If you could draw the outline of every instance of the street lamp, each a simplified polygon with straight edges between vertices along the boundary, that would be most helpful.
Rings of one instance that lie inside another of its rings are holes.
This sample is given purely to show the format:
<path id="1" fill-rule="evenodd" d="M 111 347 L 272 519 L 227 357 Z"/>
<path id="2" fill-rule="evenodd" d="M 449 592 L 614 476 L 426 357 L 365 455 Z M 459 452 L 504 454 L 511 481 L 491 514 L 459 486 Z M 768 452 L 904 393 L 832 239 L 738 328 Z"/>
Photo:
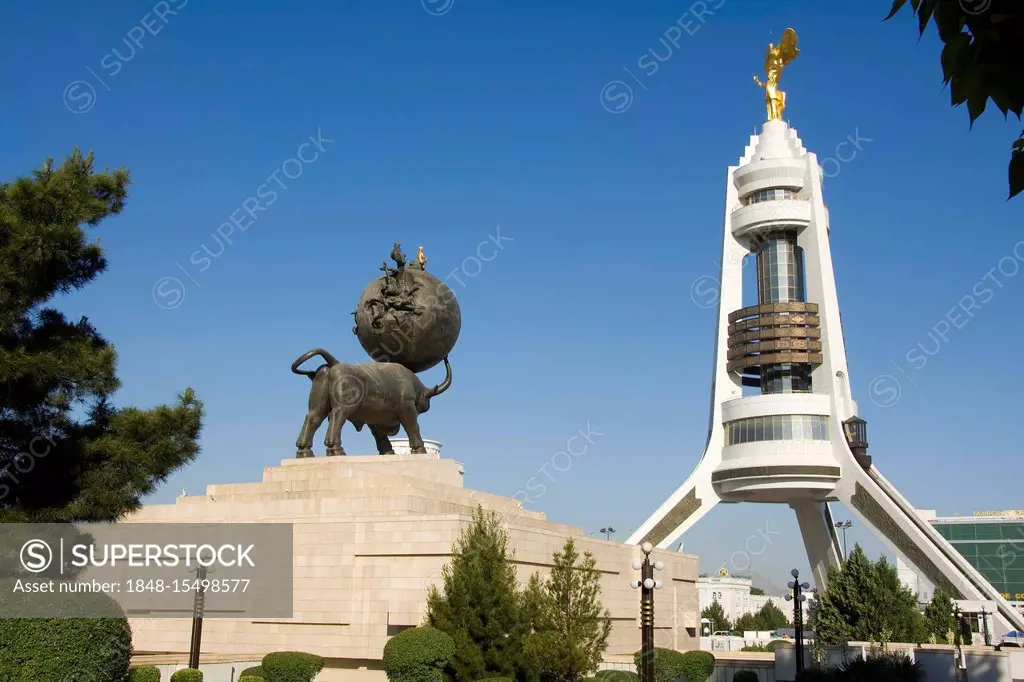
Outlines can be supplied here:
<path id="1" fill-rule="evenodd" d="M 641 570 L 641 580 L 631 580 L 631 588 L 636 589 L 641 589 L 641 632 L 642 640 L 641 651 L 640 682 L 654 682 L 654 590 L 662 587 L 662 581 L 653 577 L 655 570 L 662 571 L 665 565 L 660 561 L 651 562 L 650 555 L 654 548 L 650 542 L 644 542 L 640 548 L 644 555 L 643 561 L 638 559 L 632 562 L 633 570 Z"/>
<path id="2" fill-rule="evenodd" d="M 794 602 L 794 618 L 796 665 L 796 672 L 798 679 L 804 668 L 804 663 L 802 621 L 802 606 L 806 599 L 806 595 L 802 592 L 810 587 L 807 582 L 799 583 L 799 571 L 795 568 L 790 572 L 794 580 L 789 582 L 788 586 L 793 592 L 784 596 L 786 600 Z"/>
<path id="3" fill-rule="evenodd" d="M 193 618 L 188 667 L 199 670 L 199 661 L 201 646 L 203 619 L 205 607 L 205 584 L 208 572 L 214 572 L 201 564 L 195 569 L 196 579 L 194 586 L 196 587 L 193 606 Z"/>
<path id="4" fill-rule="evenodd" d="M 844 521 L 838 521 L 834 524 L 836 528 L 842 530 L 842 545 L 844 561 L 848 558 L 846 535 L 846 530 L 852 526 L 852 520 L 846 520 Z"/>
<path id="5" fill-rule="evenodd" d="M 605 534 L 606 540 L 610 540 L 610 535 L 616 532 L 614 528 L 609 526 L 601 529 L 600 530 L 601 533 Z"/>
<path id="6" fill-rule="evenodd" d="M 989 614 L 986 610 L 984 605 L 982 605 L 980 613 L 980 623 L 984 646 L 990 646 L 990 640 L 987 623 L 987 617 Z"/>
<path id="7" fill-rule="evenodd" d="M 955 621 L 954 633 L 955 678 L 966 682 L 968 678 L 967 674 L 965 653 L 963 650 L 963 643 L 966 638 L 964 635 L 969 632 L 969 627 L 967 626 L 966 619 L 962 613 L 959 604 L 954 604 L 954 623 Z"/>

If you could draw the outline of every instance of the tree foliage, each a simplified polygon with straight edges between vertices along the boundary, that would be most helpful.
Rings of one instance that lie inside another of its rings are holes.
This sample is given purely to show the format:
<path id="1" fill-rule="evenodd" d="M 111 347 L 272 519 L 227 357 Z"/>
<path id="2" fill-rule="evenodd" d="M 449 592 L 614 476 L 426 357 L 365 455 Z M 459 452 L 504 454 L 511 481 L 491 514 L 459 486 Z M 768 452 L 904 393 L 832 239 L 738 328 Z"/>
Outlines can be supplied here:
<path id="1" fill-rule="evenodd" d="M 761 630 L 775 630 L 786 627 L 790 624 L 790 620 L 784 612 L 772 602 L 770 601 L 765 603 L 755 616 L 759 625 Z"/>
<path id="2" fill-rule="evenodd" d="M 790 620 L 783 611 L 772 602 L 768 601 L 757 612 L 744 614 L 736 620 L 733 629 L 741 631 L 772 631 L 789 626 Z"/>
<path id="3" fill-rule="evenodd" d="M 611 629 L 610 613 L 601 606 L 600 576 L 593 556 L 587 551 L 581 557 L 572 538 L 554 555 L 552 569 L 546 580 L 535 572 L 520 591 L 506 533 L 497 514 L 477 507 L 472 520 L 453 547 L 451 562 L 442 569 L 443 588 L 429 588 L 425 624 L 449 635 L 456 649 L 445 669 L 445 677 L 459 681 L 510 678 L 526 682 L 574 682 L 597 670 L 606 648 Z"/>
<path id="4" fill-rule="evenodd" d="M 924 615 L 927 628 L 933 643 L 948 643 L 952 638 L 954 629 L 956 625 L 954 613 L 954 604 L 949 594 L 943 587 L 939 586 L 934 591 L 932 600 L 925 609 Z"/>
<path id="5" fill-rule="evenodd" d="M 185 389 L 175 405 L 146 410 L 114 407 L 111 400 L 120 383 L 116 375 L 116 350 L 85 317 L 71 321 L 51 306 L 57 297 L 81 289 L 106 269 L 107 262 L 98 243 L 87 242 L 85 227 L 94 228 L 105 219 L 124 210 L 130 176 L 125 168 L 96 173 L 92 154 L 84 157 L 77 149 L 57 168 L 50 158 L 31 175 L 0 185 L 0 522 L 113 521 L 138 507 L 141 499 L 173 472 L 196 456 L 203 408 L 191 389 Z"/>
<path id="6" fill-rule="evenodd" d="M 940 59 L 945 83 L 950 86 L 951 103 L 954 107 L 966 102 L 971 126 L 983 114 L 990 99 L 1005 117 L 1012 112 L 1020 120 L 1024 111 L 1024 3 L 1019 0 L 960 0 L 909 0 L 913 13 L 917 16 L 919 33 L 923 34 L 930 22 L 934 23 L 944 47 Z M 1009 199 L 1024 190 L 1024 130 L 1012 145 L 1009 169 Z M 908 0 L 894 0 L 886 21 L 895 15 L 907 4 Z"/>
<path id="7" fill-rule="evenodd" d="M 812 621 L 817 640 L 824 644 L 844 644 L 851 641 L 921 643 L 928 638 L 923 618 L 918 611 L 916 596 L 900 582 L 896 568 L 890 565 L 884 557 L 872 563 L 857 544 L 839 571 L 830 566 L 827 582 L 827 587 L 812 604 Z"/>
<path id="8" fill-rule="evenodd" d="M 596 561 L 588 551 L 583 554 L 582 562 L 573 540 L 569 538 L 561 552 L 556 552 L 550 574 L 543 583 L 538 595 L 539 574 L 534 574 L 526 590 L 526 595 L 534 595 L 525 600 L 532 620 L 527 621 L 530 631 L 524 644 L 526 659 L 544 682 L 573 682 L 597 670 L 603 656 L 611 630 L 610 612 L 603 609 L 601 601 L 600 575 L 596 569 Z"/>
<path id="9" fill-rule="evenodd" d="M 712 627 L 712 632 L 724 631 L 728 631 L 732 629 L 730 621 L 726 616 L 722 607 L 717 600 L 713 600 L 712 604 L 704 608 L 701 613 L 701 619 L 710 619 Z"/>
<path id="10" fill-rule="evenodd" d="M 519 592 L 507 535 L 497 514 L 477 506 L 471 521 L 453 547 L 451 560 L 442 570 L 443 590 L 432 585 L 428 592 L 426 624 L 449 635 L 455 644 L 455 651 L 446 669 L 447 674 L 458 680 L 479 680 L 489 677 L 514 677 L 523 664 L 522 646 L 525 633 L 520 608 L 523 599 Z"/>

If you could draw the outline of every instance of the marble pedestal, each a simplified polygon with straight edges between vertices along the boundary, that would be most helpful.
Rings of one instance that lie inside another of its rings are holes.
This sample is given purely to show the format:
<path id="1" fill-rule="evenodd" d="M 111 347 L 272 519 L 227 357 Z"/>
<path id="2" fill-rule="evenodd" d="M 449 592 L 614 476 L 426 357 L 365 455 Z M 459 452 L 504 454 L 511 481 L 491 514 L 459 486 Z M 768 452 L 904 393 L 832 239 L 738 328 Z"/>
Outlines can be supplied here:
<path id="1" fill-rule="evenodd" d="M 204 620 L 202 652 L 220 660 L 252 661 L 271 651 L 296 650 L 324 655 L 329 664 L 318 680 L 385 679 L 380 664 L 384 644 L 394 633 L 423 623 L 427 587 L 441 584 L 441 569 L 450 559 L 451 549 L 478 504 L 503 513 L 522 584 L 537 569 L 546 574 L 553 556 L 569 536 L 577 539 L 578 550 L 593 552 L 602 575 L 603 602 L 614 620 L 608 655 L 632 653 L 640 647 L 639 594 L 628 585 L 638 574 L 630 564 L 640 553 L 636 547 L 585 536 L 579 528 L 551 522 L 540 512 L 523 510 L 513 498 L 464 489 L 462 463 L 429 454 L 419 455 L 323 457 L 284 460 L 280 466 L 265 469 L 262 482 L 210 485 L 204 495 L 179 497 L 174 504 L 146 506 L 125 521 L 135 523 L 277 522 L 294 524 L 294 617 L 289 619 Z M 697 558 L 691 555 L 658 550 L 654 554 L 667 565 L 660 575 L 666 586 L 656 593 L 657 644 L 683 650 L 697 648 Z M 176 619 L 131 619 L 136 654 L 187 659 L 191 621 Z"/>

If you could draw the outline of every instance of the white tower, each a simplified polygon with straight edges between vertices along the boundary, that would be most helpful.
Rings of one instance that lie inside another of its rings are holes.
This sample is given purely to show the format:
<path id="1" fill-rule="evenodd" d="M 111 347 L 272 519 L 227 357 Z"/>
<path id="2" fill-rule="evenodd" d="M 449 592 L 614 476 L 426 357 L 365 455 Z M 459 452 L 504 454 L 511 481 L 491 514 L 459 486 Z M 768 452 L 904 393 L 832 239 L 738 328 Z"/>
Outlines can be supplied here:
<path id="1" fill-rule="evenodd" d="M 822 172 L 815 155 L 806 150 L 796 132 L 780 119 L 785 96 L 773 87 L 767 92 L 769 117 L 760 134 L 752 136 L 738 165 L 728 168 L 710 425 L 706 449 L 691 475 L 628 540 L 631 545 L 647 542 L 666 549 L 719 502 L 785 503 L 795 511 L 817 587 L 824 589 L 828 566 L 839 566 L 842 558 L 828 502 L 841 500 L 863 524 L 873 529 L 894 552 L 907 558 L 933 585 L 943 585 L 955 599 L 995 602 L 1002 630 L 1024 630 L 1024 619 L 960 554 L 927 523 L 873 465 L 867 451 L 866 424 L 858 416 L 852 395 L 829 241 L 829 216 L 822 197 Z M 742 274 L 744 258 L 753 252 L 757 267 L 757 305 L 743 307 Z"/>

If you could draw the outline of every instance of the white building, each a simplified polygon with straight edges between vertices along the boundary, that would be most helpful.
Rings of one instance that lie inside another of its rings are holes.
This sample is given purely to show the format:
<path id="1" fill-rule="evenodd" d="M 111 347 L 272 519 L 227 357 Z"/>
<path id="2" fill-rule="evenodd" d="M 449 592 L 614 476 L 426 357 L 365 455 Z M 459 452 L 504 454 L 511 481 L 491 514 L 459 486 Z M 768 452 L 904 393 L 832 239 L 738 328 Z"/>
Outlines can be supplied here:
<path id="1" fill-rule="evenodd" d="M 730 576 L 724 572 L 712 577 L 707 576 L 698 578 L 697 583 L 699 605 L 701 612 L 716 601 L 721 605 L 726 617 L 733 623 L 742 615 L 759 611 L 766 603 L 771 602 L 792 620 L 793 607 L 792 602 L 787 602 L 784 596 L 762 595 L 751 595 L 752 579 Z M 808 612 L 809 602 L 804 602 L 805 623 Z M 814 596 L 808 594 L 808 601 Z"/>

